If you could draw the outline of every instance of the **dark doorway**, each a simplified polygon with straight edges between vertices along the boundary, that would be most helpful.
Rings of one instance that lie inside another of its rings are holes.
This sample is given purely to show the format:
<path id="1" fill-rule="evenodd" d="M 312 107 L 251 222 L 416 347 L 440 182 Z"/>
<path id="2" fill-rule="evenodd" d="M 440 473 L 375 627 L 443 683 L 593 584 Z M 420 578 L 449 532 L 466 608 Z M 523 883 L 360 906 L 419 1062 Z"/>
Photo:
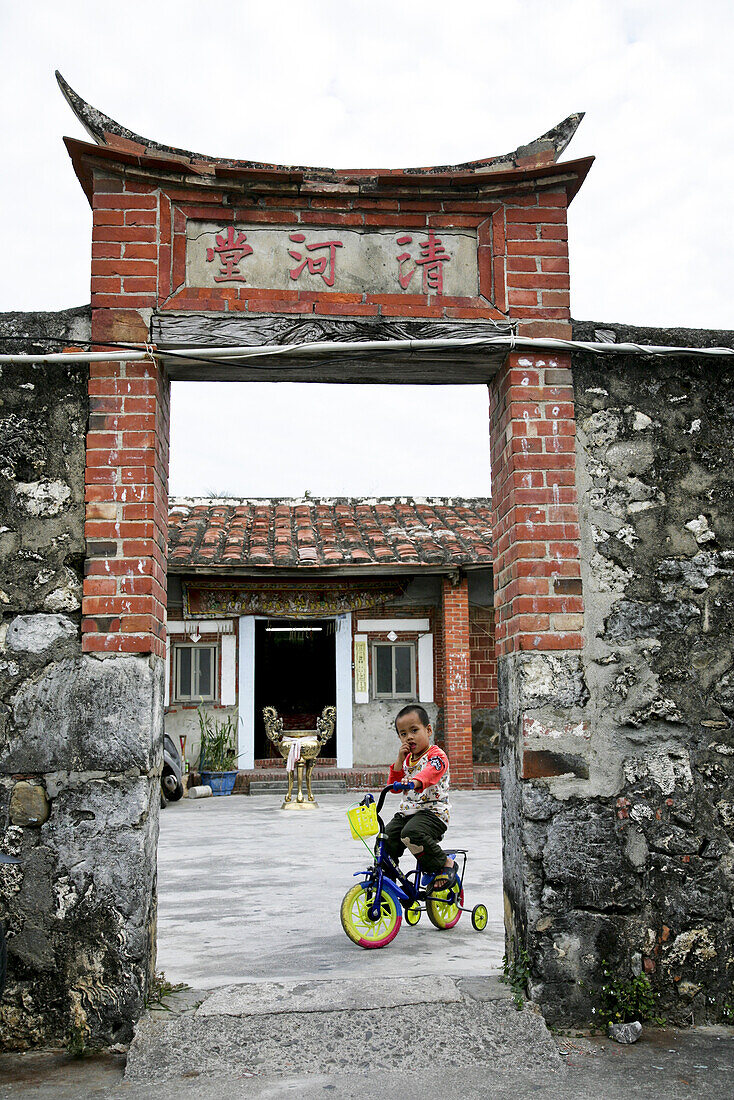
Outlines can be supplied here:
<path id="1" fill-rule="evenodd" d="M 285 729 L 315 729 L 317 720 L 326 705 L 336 705 L 335 620 L 293 620 L 272 619 L 257 621 L 255 625 L 255 759 L 278 757 L 277 751 L 266 737 L 262 717 L 262 707 L 274 706 L 283 721 Z M 336 755 L 334 735 L 321 750 L 321 757 L 331 758 Z"/>

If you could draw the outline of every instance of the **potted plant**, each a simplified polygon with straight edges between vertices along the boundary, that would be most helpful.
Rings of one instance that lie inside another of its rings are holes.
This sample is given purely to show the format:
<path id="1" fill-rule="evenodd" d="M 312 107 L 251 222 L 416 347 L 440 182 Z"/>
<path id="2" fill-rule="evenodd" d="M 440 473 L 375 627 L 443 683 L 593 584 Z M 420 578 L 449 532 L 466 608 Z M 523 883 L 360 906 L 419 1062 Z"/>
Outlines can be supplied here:
<path id="1" fill-rule="evenodd" d="M 216 718 L 200 707 L 198 711 L 201 738 L 200 744 L 199 768 L 202 784 L 211 786 L 213 795 L 218 796 L 232 794 L 237 774 L 236 732 L 237 726 L 237 717 L 232 715 L 222 719 Z"/>

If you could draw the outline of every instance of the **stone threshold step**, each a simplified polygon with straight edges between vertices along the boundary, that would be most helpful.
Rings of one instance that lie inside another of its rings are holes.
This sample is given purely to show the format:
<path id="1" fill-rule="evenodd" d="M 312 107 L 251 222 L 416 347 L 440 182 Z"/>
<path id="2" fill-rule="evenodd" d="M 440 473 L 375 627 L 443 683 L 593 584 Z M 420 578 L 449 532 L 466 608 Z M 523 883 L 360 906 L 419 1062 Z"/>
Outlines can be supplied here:
<path id="1" fill-rule="evenodd" d="M 350 1073 L 399 1068 L 406 1073 L 406 1096 L 411 1094 L 408 1080 L 416 1065 L 461 1067 L 481 1064 L 491 1070 L 507 1072 L 521 1065 L 535 1075 L 558 1074 L 560 1084 L 567 1070 L 540 1014 L 516 1010 L 507 987 L 500 984 L 496 977 L 454 978 L 446 976 L 391 978 L 260 982 L 220 989 L 177 1015 L 157 1013 L 142 1018 L 127 1058 L 126 1082 L 154 1082 L 196 1074 L 212 1077 L 254 1076 L 269 1079 L 292 1073 L 333 1075 L 334 1082 Z M 281 1095 L 275 1089 L 261 1095 Z"/>

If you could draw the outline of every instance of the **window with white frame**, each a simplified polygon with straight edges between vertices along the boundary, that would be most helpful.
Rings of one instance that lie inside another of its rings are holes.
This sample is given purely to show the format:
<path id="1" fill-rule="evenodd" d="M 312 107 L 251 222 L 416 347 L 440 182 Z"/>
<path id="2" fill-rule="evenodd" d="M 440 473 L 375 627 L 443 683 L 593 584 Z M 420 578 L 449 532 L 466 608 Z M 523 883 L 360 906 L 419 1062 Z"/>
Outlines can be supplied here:
<path id="1" fill-rule="evenodd" d="M 174 647 L 174 685 L 173 698 L 177 701 L 211 701 L 215 699 L 217 678 L 217 645 L 207 645 L 179 644 Z"/>
<path id="2" fill-rule="evenodd" d="M 416 674 L 415 645 L 408 643 L 380 643 L 372 644 L 372 674 L 373 694 L 375 699 L 414 698 L 416 691 Z"/>

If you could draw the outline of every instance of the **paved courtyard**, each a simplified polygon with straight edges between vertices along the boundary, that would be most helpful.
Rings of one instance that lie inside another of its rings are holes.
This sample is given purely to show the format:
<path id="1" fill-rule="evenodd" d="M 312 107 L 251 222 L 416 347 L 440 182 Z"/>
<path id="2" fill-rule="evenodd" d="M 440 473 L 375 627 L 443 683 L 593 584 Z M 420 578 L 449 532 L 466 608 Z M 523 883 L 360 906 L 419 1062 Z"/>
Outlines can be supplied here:
<path id="1" fill-rule="evenodd" d="M 452 822 L 444 844 L 469 850 L 464 901 L 470 907 L 482 901 L 489 909 L 489 924 L 483 933 L 474 932 L 467 912 L 450 932 L 436 931 L 424 914 L 417 928 L 404 922 L 396 939 L 385 949 L 365 951 L 347 940 L 339 918 L 341 899 L 354 881 L 353 872 L 367 865 L 370 856 L 362 843 L 351 838 L 345 811 L 362 796 L 352 792 L 320 795 L 317 811 L 281 811 L 281 797 L 269 795 L 183 800 L 162 812 L 158 856 L 159 881 L 158 967 L 170 982 L 185 982 L 198 990 L 251 981 L 375 976 L 448 974 L 454 976 L 485 975 L 500 968 L 504 945 L 501 869 L 500 794 L 496 791 L 452 792 Z M 388 796 L 389 817 L 398 805 L 397 796 Z"/>

